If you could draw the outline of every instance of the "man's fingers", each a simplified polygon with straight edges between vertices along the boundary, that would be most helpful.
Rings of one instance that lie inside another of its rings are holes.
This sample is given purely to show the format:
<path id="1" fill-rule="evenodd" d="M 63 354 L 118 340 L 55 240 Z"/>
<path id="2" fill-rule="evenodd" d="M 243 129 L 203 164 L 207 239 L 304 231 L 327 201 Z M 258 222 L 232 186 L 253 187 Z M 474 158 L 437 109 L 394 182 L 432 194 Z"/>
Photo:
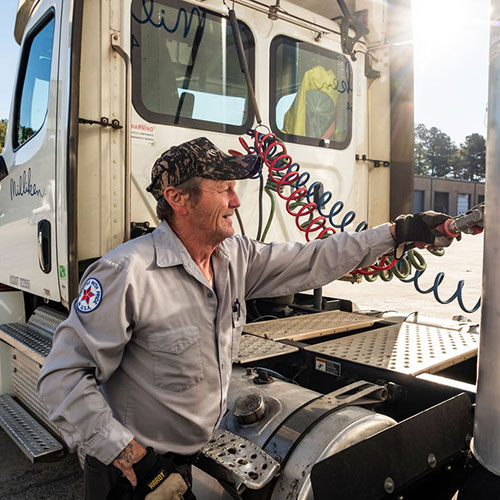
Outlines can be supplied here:
<path id="1" fill-rule="evenodd" d="M 144 447 L 134 440 L 132 440 L 120 453 L 113 462 L 113 465 L 118 468 L 135 488 L 137 484 L 137 479 L 136 474 L 133 468 L 133 465 L 141 460 L 147 453 Z"/>
<path id="2" fill-rule="evenodd" d="M 429 243 L 427 243 L 420 241 L 416 241 L 418 242 L 414 242 L 414 246 L 420 249 L 423 249 L 429 246 Z"/>
<path id="3" fill-rule="evenodd" d="M 438 235 L 440 236 L 436 236 L 433 246 L 440 247 L 446 247 L 450 246 L 453 240 L 454 239 L 443 235 Z"/>
<path id="4" fill-rule="evenodd" d="M 146 495 L 145 500 L 183 500 L 183 495 L 188 489 L 187 485 L 182 477 L 179 473 L 172 473 L 154 490 L 150 493 Z"/>
<path id="5" fill-rule="evenodd" d="M 129 481 L 132 485 L 134 487 L 138 486 L 137 485 L 137 478 L 133 468 L 131 467 L 132 468 L 128 468 L 122 471 L 125 476 Z"/>

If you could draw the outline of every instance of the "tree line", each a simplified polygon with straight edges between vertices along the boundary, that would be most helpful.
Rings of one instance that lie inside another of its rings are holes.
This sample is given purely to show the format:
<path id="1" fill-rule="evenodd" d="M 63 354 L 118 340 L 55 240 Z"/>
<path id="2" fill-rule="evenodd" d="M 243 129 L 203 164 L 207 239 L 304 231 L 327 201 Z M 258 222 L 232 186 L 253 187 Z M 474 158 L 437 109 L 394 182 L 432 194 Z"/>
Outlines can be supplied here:
<path id="1" fill-rule="evenodd" d="M 486 141 L 482 135 L 474 133 L 466 137 L 464 142 L 457 147 L 448 135 L 436 127 L 427 128 L 424 124 L 417 124 L 415 128 L 414 141 L 414 162 L 415 174 L 449 178 L 472 181 L 484 181 L 485 177 Z"/>
<path id="2" fill-rule="evenodd" d="M 7 120 L 5 119 L 0 119 L 0 154 L 2 153 L 5 140 L 5 137 L 7 125 Z"/>

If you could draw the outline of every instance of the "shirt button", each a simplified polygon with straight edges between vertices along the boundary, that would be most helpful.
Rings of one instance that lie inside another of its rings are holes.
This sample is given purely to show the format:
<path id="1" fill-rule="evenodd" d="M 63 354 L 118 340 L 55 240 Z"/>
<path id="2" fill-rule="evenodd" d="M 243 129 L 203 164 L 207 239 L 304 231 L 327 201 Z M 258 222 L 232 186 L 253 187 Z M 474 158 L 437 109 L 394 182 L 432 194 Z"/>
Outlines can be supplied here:
<path id="1" fill-rule="evenodd" d="M 207 295 L 208 298 L 212 298 L 214 296 L 213 292 L 209 291 L 208 290 Z"/>

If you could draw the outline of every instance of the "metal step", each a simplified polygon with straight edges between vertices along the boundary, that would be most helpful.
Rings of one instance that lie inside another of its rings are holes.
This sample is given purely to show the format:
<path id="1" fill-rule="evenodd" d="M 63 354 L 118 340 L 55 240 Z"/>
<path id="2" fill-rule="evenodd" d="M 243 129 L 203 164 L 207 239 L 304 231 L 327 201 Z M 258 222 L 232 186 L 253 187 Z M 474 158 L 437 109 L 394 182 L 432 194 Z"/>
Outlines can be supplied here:
<path id="1" fill-rule="evenodd" d="M 244 325 L 243 332 L 259 336 L 276 341 L 285 339 L 298 341 L 355 330 L 372 326 L 379 318 L 358 313 L 353 313 L 338 310 L 318 313 L 266 321 L 257 322 Z"/>
<path id="2" fill-rule="evenodd" d="M 28 324 L 42 333 L 46 333 L 51 340 L 57 327 L 66 317 L 65 314 L 43 306 L 37 308 L 30 318 Z"/>
<path id="3" fill-rule="evenodd" d="M 28 324 L 13 323 L 0 325 L 0 339 L 26 355 L 42 366 L 46 358 L 50 351 L 52 346 L 52 341 L 43 334 L 37 329 Z"/>
<path id="4" fill-rule="evenodd" d="M 224 429 L 218 428 L 214 432 L 210 441 L 201 451 L 197 461 L 195 465 L 228 486 L 241 493 L 245 488 L 254 489 L 259 489 L 266 485 L 279 472 L 280 464 L 266 452 L 253 443 Z"/>
<path id="5" fill-rule="evenodd" d="M 40 366 L 39 364 L 17 350 L 11 347 L 12 370 L 13 368 L 12 380 L 13 395 L 19 403 L 31 413 L 51 432 L 58 438 L 63 438 L 60 434 L 60 430 L 49 420 L 47 415 L 48 411 L 40 395 L 37 391 L 37 384 L 40 374 Z"/>
<path id="6" fill-rule="evenodd" d="M 306 347 L 305 350 L 320 354 L 364 364 L 370 366 L 387 369 L 416 376 L 422 373 L 436 373 L 446 368 L 471 358 L 477 354 L 479 343 L 479 334 L 451 330 L 425 325 L 410 323 L 402 323 L 332 340 Z M 318 370 L 324 371 L 316 365 Z"/>
<path id="7" fill-rule="evenodd" d="M 46 307 L 39 307 L 35 311 L 26 324 L 16 323 L 12 323 L 0 325 L 0 339 L 26 355 L 41 365 L 43 365 L 46 357 L 50 352 L 52 345 L 52 340 L 55 330 L 61 321 L 65 318 L 64 314 L 52 310 Z"/>
<path id="8" fill-rule="evenodd" d="M 238 355 L 235 361 L 241 364 L 283 355 L 298 351 L 299 349 L 296 347 L 257 336 L 244 334 L 241 337 L 239 351 Z"/>
<path id="9" fill-rule="evenodd" d="M 64 314 L 45 307 L 39 307 L 34 312 L 27 323 L 13 323 L 0 325 L 0 340 L 11 346 L 12 389 L 15 397 L 24 407 L 20 406 L 12 397 L 5 395 L 0 397 L 0 424 L 29 458 L 34 460 L 62 450 L 62 446 L 38 421 L 52 431 L 56 436 L 60 436 L 60 432 L 54 424 L 48 419 L 46 406 L 37 391 L 37 382 L 44 362 L 51 349 L 54 332 L 61 321 L 65 318 Z M 32 413 L 38 420 L 37 422 L 28 412 Z"/>
<path id="10" fill-rule="evenodd" d="M 63 454 L 63 445 L 59 442 L 10 396 L 6 395 L 0 395 L 0 425 L 4 430 L 13 440 L 25 455 L 33 462 L 45 459 L 54 454 Z"/>

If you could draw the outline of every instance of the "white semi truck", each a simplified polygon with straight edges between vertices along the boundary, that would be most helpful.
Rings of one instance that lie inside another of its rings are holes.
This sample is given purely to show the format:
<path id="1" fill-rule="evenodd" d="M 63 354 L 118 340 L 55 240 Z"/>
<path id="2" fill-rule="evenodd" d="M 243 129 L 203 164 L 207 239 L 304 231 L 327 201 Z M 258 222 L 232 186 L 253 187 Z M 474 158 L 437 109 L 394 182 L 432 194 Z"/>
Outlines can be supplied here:
<path id="1" fill-rule="evenodd" d="M 280 1 L 258 0 L 20 0 L 14 32 L 21 49 L 0 174 L 0 423 L 33 462 L 65 452 L 58 429 L 47 420 L 46 409 L 36 391 L 37 377 L 51 346 L 53 333 L 77 296 L 79 279 L 87 266 L 118 244 L 149 231 L 158 224 L 152 197 L 145 192 L 154 159 L 171 146 L 204 134 L 224 150 L 260 152 L 267 161 L 262 178 L 239 182 L 241 232 L 259 239 L 282 241 L 316 237 L 327 228 L 353 230 L 385 222 L 397 214 L 411 212 L 413 187 L 413 69 L 410 0 Z M 248 303 L 248 319 L 233 372 L 226 416 L 197 463 L 194 488 L 199 498 L 299 499 L 314 498 L 451 498 L 463 482 L 465 461 L 473 432 L 478 330 L 454 321 L 432 324 L 356 312 L 347 299 L 323 297 L 320 289 L 312 293 Z M 484 398 L 482 427 L 476 430 L 474 454 L 489 471 L 500 474 L 498 455 L 483 436 L 495 426 L 488 393 Z M 486 304 L 487 322 L 492 326 L 496 307 Z M 277 186 L 288 171 L 288 186 Z M 485 363 L 488 378 L 497 372 Z M 489 189 L 487 199 L 495 202 L 496 194 Z"/>

